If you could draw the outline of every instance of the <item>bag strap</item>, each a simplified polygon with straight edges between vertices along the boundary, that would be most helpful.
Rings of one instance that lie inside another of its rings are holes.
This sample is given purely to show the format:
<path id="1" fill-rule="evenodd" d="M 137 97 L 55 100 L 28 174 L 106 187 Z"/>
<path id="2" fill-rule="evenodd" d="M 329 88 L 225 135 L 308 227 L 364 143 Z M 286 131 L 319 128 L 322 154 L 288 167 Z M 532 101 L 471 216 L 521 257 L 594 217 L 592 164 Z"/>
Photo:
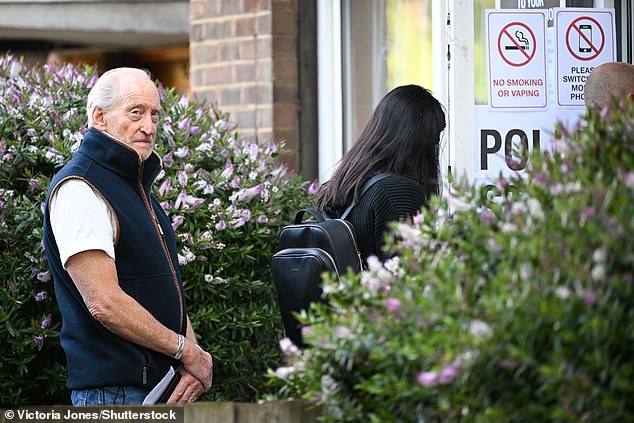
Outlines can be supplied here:
<path id="1" fill-rule="evenodd" d="M 310 215 L 318 222 L 322 222 L 326 220 L 327 218 L 322 213 L 317 210 L 313 208 L 307 208 L 303 209 L 300 209 L 297 213 L 295 217 L 295 224 L 299 224 L 303 222 L 303 218 L 305 213 L 309 214 Z"/>
<path id="2" fill-rule="evenodd" d="M 361 192 L 359 196 L 359 201 L 367 191 L 375 184 L 381 180 L 393 174 L 392 173 L 386 172 L 382 172 L 374 176 L 364 183 Z M 354 197 L 353 200 L 343 213 L 340 218 L 345 219 L 356 205 Z"/>

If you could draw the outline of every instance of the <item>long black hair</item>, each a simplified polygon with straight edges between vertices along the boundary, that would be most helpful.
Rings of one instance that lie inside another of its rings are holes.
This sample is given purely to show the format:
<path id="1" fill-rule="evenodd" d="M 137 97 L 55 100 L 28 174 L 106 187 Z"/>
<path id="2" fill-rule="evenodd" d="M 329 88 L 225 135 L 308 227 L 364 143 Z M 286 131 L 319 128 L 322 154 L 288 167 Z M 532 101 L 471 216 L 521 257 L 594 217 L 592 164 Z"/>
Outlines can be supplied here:
<path id="1" fill-rule="evenodd" d="M 416 180 L 428 197 L 440 194 L 441 180 L 439 160 L 440 136 L 445 127 L 445 115 L 442 106 L 427 89 L 417 85 L 406 85 L 395 88 L 386 94 L 380 101 L 358 139 L 344 156 L 329 182 L 322 186 L 316 196 L 316 208 L 330 211 L 343 209 L 358 195 L 365 181 L 377 174 L 385 171 L 410 177 Z"/>

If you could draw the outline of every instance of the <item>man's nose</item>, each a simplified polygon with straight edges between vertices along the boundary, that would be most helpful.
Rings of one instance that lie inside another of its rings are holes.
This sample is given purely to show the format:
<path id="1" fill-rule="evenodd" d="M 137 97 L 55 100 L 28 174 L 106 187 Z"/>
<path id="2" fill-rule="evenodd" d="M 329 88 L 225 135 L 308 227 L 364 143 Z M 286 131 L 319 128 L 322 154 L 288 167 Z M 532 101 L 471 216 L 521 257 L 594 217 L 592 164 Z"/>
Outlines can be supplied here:
<path id="1" fill-rule="evenodd" d="M 156 134 L 157 126 L 157 124 L 153 121 L 152 116 L 151 114 L 146 114 L 143 119 L 142 121 L 141 130 L 142 132 L 148 135 L 152 135 Z"/>

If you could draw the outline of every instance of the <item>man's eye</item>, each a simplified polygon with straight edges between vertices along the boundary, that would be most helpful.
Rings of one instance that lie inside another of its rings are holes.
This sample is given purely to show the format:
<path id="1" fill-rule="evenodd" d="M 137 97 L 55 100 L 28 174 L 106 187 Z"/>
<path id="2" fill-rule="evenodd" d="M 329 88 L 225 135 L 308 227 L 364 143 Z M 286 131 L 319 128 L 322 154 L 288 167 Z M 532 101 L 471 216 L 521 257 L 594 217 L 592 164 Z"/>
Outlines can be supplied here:
<path id="1" fill-rule="evenodd" d="M 142 116 L 142 114 L 140 110 L 135 110 L 137 109 L 130 111 L 130 116 L 134 119 L 140 119 Z"/>
<path id="2" fill-rule="evenodd" d="M 160 113 L 158 112 L 152 112 L 151 114 L 151 118 L 154 123 L 156 123 L 158 122 L 160 117 Z"/>

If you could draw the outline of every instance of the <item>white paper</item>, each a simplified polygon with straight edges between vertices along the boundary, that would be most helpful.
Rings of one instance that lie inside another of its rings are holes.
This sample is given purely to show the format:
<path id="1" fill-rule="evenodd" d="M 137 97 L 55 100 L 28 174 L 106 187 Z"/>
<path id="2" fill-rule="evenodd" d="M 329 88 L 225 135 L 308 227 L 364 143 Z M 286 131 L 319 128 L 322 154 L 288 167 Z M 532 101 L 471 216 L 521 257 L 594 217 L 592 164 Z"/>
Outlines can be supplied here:
<path id="1" fill-rule="evenodd" d="M 174 368 L 171 365 L 170 368 L 163 378 L 158 383 L 150 392 L 145 398 L 142 405 L 150 405 L 155 404 L 157 400 L 161 397 L 167 387 L 175 374 Z"/>

